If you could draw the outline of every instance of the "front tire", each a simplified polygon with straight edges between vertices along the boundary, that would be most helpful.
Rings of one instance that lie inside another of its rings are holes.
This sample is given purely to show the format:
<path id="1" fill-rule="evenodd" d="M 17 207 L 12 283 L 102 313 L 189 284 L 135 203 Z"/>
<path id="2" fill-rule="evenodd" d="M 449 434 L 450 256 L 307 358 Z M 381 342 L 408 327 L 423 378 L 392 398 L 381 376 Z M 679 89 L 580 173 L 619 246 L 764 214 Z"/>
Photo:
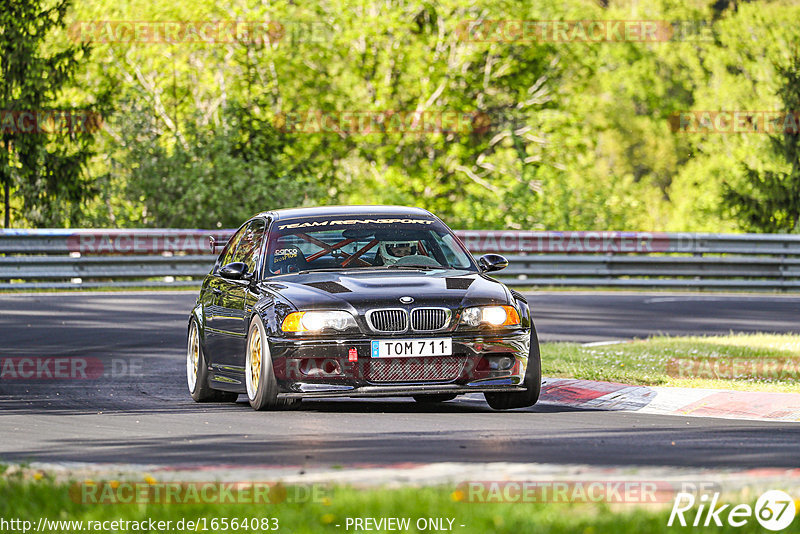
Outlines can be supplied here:
<path id="1" fill-rule="evenodd" d="M 251 323 L 248 335 L 245 370 L 245 377 L 247 394 L 251 407 L 258 411 L 287 407 L 299 404 L 299 399 L 278 399 L 278 385 L 274 374 L 271 355 L 264 325 L 260 316 L 256 315 Z"/>
<path id="2" fill-rule="evenodd" d="M 215 390 L 210 387 L 208 377 L 208 365 L 201 345 L 197 320 L 192 317 L 189 329 L 186 363 L 187 373 L 187 384 L 192 399 L 196 402 L 235 402 L 238 398 L 238 393 Z"/>
<path id="3" fill-rule="evenodd" d="M 531 330 L 529 354 L 523 384 L 527 391 L 503 393 L 484 393 L 485 398 L 489 406 L 495 410 L 504 410 L 528 407 L 535 405 L 538 400 L 541 389 L 541 362 L 538 338 L 533 321 L 531 321 Z"/>

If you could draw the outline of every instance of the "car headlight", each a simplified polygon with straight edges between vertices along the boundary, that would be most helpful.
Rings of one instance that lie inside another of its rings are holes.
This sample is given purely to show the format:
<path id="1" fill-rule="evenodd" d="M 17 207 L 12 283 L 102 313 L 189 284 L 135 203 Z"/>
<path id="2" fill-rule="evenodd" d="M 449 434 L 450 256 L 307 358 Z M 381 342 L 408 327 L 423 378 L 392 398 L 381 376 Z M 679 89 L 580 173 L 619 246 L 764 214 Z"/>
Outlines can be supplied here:
<path id="1" fill-rule="evenodd" d="M 316 333 L 325 330 L 334 330 L 341 331 L 357 327 L 356 323 L 353 317 L 350 313 L 343 311 L 301 311 L 288 314 L 282 324 L 281 329 L 285 332 L 307 332 Z"/>
<path id="2" fill-rule="evenodd" d="M 470 307 L 463 310 L 461 317 L 460 324 L 467 326 L 476 327 L 483 325 L 492 326 L 518 326 L 521 324 L 519 315 L 516 309 L 512 306 L 483 306 L 479 307 Z"/>

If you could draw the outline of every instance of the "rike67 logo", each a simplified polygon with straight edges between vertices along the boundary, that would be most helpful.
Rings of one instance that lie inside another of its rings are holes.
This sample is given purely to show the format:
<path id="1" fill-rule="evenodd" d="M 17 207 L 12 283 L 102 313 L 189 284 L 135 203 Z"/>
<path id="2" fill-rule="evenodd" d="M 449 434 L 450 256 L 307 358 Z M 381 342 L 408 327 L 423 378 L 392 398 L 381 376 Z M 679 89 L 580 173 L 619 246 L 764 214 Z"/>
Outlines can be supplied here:
<path id="1" fill-rule="evenodd" d="M 781 531 L 791 525 L 796 514 L 796 504 L 794 500 L 788 493 L 778 490 L 770 490 L 761 495 L 757 501 L 754 508 L 747 504 L 740 504 L 732 507 L 728 504 L 719 504 L 720 493 L 715 493 L 709 498 L 709 494 L 702 494 L 698 500 L 694 494 L 681 492 L 676 495 L 672 510 L 667 525 L 693 526 L 697 527 L 722 526 L 726 523 L 734 527 L 740 527 L 745 525 L 754 518 L 764 528 L 771 531 Z"/>

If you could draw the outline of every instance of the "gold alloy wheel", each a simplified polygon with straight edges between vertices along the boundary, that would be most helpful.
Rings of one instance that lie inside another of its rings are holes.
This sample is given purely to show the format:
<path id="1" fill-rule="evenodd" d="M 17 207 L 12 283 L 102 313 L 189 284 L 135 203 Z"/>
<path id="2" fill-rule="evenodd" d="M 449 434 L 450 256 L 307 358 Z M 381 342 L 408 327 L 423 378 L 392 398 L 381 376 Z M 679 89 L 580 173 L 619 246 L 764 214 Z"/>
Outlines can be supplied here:
<path id="1" fill-rule="evenodd" d="M 187 353 L 187 379 L 190 392 L 194 392 L 197 378 L 197 372 L 199 360 L 199 337 L 197 327 L 193 324 L 191 328 Z"/>
<path id="2" fill-rule="evenodd" d="M 250 345 L 250 352 L 249 356 L 250 360 L 250 376 L 252 388 L 254 395 L 258 390 L 261 370 L 262 348 L 260 332 L 257 331 Z"/>

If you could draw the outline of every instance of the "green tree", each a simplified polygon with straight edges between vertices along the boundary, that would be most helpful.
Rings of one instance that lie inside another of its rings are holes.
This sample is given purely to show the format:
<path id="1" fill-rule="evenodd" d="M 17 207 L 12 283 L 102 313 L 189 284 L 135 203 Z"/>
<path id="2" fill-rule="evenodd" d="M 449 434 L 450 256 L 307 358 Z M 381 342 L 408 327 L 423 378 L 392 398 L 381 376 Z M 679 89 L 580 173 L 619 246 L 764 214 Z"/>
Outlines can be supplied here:
<path id="1" fill-rule="evenodd" d="M 254 213 L 268 209 L 296 206 L 318 201 L 323 195 L 326 165 L 323 152 L 317 160 L 294 157 L 284 134 L 265 121 L 254 116 L 247 107 L 232 102 L 219 112 L 220 124 L 213 126 L 202 124 L 202 117 L 195 116 L 186 121 L 179 139 L 171 132 L 160 132 L 156 118 L 142 110 L 130 109 L 120 124 L 120 132 L 128 145 L 120 161 L 116 161 L 113 171 L 127 176 L 126 195 L 140 205 L 137 224 L 153 227 L 235 227 Z"/>
<path id="2" fill-rule="evenodd" d="M 768 136 L 669 132 L 670 115 L 683 110 L 777 110 L 774 64 L 782 64 L 800 38 L 798 26 L 789 22 L 800 17 L 800 6 L 791 1 L 730 3 L 729 7 L 699 0 L 653 0 L 647 3 L 568 0 L 552 4 L 525 0 L 486 0 L 475 4 L 458 0 L 310 0 L 236 0 L 221 3 L 207 1 L 91 0 L 74 5 L 70 21 L 276 21 L 286 32 L 268 41 L 187 39 L 175 41 L 110 39 L 105 25 L 80 33 L 95 46 L 77 95 L 85 98 L 113 86 L 117 100 L 88 170 L 100 192 L 82 209 L 80 223 L 95 225 L 233 225 L 254 211 L 275 206 L 330 203 L 396 203 L 427 207 L 461 228 L 631 229 L 681 231 L 734 231 L 744 218 L 721 205 L 725 180 L 737 184 L 736 191 L 749 191 L 741 166 L 785 172 L 786 159 L 770 151 Z M 506 20 L 647 20 L 696 21 L 667 42 L 574 42 L 471 38 L 464 24 Z M 281 117 L 316 110 L 333 116 L 348 111 L 381 111 L 477 112 L 490 120 L 465 133 L 390 132 L 362 134 L 281 130 Z"/>
<path id="3" fill-rule="evenodd" d="M 71 1 L 47 2 L 43 0 L 4 0 L 0 16 L 0 111 L 4 119 L 0 131 L 0 182 L 3 188 L 4 226 L 11 226 L 11 192 L 18 194 L 21 218 L 36 226 L 59 225 L 73 217 L 80 208 L 80 202 L 92 193 L 91 182 L 84 171 L 91 152 L 92 136 L 72 128 L 67 128 L 60 134 L 26 133 L 21 131 L 18 121 L 24 114 L 41 112 L 56 105 L 60 93 L 72 82 L 81 62 L 91 53 L 89 45 L 71 45 L 58 50 L 45 51 L 48 35 L 65 25 L 64 18 Z M 72 108 L 81 117 L 86 117 L 87 108 Z M 26 125 L 32 124 L 29 114 Z"/>
<path id="4" fill-rule="evenodd" d="M 784 113 L 781 123 L 781 133 L 771 137 L 771 147 L 775 154 L 785 160 L 788 171 L 776 171 L 756 168 L 744 165 L 745 181 L 740 184 L 723 183 L 723 199 L 728 208 L 740 219 L 741 226 L 746 229 L 764 232 L 800 232 L 800 123 L 800 50 L 796 49 L 787 64 L 776 68 L 782 83 L 778 91 Z"/>

